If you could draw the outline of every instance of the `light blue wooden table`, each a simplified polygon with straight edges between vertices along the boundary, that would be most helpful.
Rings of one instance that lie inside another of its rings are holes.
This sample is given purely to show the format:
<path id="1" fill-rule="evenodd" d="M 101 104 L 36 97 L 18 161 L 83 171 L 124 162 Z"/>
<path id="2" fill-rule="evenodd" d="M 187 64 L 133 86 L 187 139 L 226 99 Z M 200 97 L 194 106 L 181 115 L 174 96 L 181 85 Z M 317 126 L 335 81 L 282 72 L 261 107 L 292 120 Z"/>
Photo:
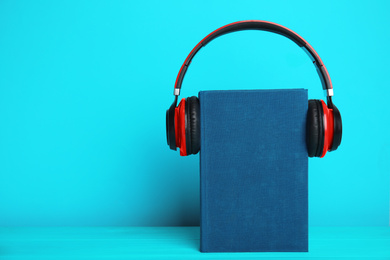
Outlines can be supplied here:
<path id="1" fill-rule="evenodd" d="M 310 227 L 309 232 L 309 253 L 199 253 L 199 227 L 71 227 L 49 228 L 19 228 L 0 228 L 0 259 L 125 259 L 330 259 L 349 259 L 353 258 L 368 259 L 390 259 L 390 227 L 336 227 L 332 228 Z"/>

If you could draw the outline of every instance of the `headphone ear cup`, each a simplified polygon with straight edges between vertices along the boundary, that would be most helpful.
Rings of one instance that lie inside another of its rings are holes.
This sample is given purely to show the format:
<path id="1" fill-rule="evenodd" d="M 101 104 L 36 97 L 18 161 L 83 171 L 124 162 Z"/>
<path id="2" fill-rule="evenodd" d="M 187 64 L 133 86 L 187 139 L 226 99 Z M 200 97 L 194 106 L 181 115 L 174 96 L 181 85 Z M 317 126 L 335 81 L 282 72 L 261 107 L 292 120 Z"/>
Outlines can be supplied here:
<path id="1" fill-rule="evenodd" d="M 341 142 L 342 134 L 342 122 L 341 115 L 337 107 L 333 104 L 332 108 L 333 112 L 334 122 L 334 135 L 332 145 L 330 150 L 333 151 L 337 149 Z"/>
<path id="2" fill-rule="evenodd" d="M 306 131 L 307 131 L 306 136 L 307 149 L 309 157 L 320 157 L 324 146 L 324 139 L 325 135 L 324 130 L 323 119 L 324 115 L 321 102 L 320 100 L 309 100 L 307 116 L 307 120 Z"/>
<path id="3" fill-rule="evenodd" d="M 186 99 L 185 107 L 186 119 L 186 143 L 187 155 L 193 154 L 197 154 L 200 149 L 200 107 L 199 100 L 195 95 Z"/>

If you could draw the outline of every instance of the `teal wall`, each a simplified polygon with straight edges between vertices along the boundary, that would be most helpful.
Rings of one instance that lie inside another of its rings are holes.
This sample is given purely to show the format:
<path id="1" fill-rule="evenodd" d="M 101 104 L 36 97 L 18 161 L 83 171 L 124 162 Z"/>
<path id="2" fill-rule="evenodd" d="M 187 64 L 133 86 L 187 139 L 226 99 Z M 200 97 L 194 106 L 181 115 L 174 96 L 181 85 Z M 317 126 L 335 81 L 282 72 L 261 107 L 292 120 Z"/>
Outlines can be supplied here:
<path id="1" fill-rule="evenodd" d="M 1 1 L 0 5 L 0 226 L 114 225 L 196 225 L 199 221 L 199 155 L 184 158 L 167 148 L 165 136 L 165 111 L 172 102 L 173 85 L 178 71 L 187 54 L 197 42 L 214 29 L 231 22 L 247 19 L 258 19 L 276 22 L 294 30 L 306 39 L 320 54 L 332 77 L 335 93 L 334 100 L 342 114 L 344 126 L 343 141 L 338 151 L 327 155 L 324 159 L 309 159 L 309 225 L 332 226 L 389 225 L 390 148 L 388 99 L 390 93 L 388 79 L 390 31 L 389 1 L 76 1 Z M 289 88 L 308 88 L 310 98 L 324 98 L 315 69 L 304 52 L 288 40 L 276 35 L 251 31 L 227 35 L 204 48 L 193 61 L 183 85 L 182 97 L 194 95 L 200 90 L 223 89 Z"/>

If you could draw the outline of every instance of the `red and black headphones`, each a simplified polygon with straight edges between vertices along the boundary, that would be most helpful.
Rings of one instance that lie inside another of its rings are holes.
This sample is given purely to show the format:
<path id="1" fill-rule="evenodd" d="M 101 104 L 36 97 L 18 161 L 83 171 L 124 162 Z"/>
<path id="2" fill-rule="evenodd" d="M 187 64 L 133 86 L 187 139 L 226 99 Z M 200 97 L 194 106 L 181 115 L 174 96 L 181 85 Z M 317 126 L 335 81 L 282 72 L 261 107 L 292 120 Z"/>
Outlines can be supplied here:
<path id="1" fill-rule="evenodd" d="M 201 48 L 217 37 L 233 32 L 245 30 L 258 30 L 267 31 L 285 36 L 304 49 L 312 60 L 317 70 L 327 97 L 327 106 L 323 100 L 309 100 L 307 116 L 306 135 L 307 148 L 309 157 L 324 157 L 327 151 L 333 151 L 337 149 L 341 142 L 342 130 L 342 123 L 341 116 L 339 111 L 332 101 L 333 89 L 330 77 L 326 68 L 319 56 L 309 43 L 300 36 L 291 30 L 283 26 L 270 22 L 258 20 L 248 20 L 232 23 L 224 26 L 212 32 L 197 44 L 189 54 L 181 67 L 177 77 L 174 89 L 175 100 L 166 113 L 166 122 L 167 140 L 168 144 L 173 151 L 180 147 L 180 155 L 184 156 L 197 153 L 200 149 L 200 107 L 198 98 L 194 96 L 182 99 L 177 107 L 176 107 L 183 79 L 192 59 Z"/>

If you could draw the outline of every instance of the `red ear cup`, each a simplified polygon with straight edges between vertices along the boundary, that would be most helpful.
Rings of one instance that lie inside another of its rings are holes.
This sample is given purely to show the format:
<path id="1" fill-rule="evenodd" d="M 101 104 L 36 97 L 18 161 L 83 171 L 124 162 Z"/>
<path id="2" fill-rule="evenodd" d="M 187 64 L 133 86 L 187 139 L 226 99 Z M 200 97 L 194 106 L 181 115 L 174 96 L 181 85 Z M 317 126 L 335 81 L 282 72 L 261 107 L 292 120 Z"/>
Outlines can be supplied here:
<path id="1" fill-rule="evenodd" d="M 336 150 L 341 143 L 342 135 L 342 122 L 341 115 L 337 107 L 332 103 L 331 106 L 333 111 L 334 125 L 333 142 L 331 148 L 330 146 L 330 151 L 332 151 Z"/>
<path id="2" fill-rule="evenodd" d="M 185 156 L 198 153 L 200 149 L 200 122 L 199 118 L 200 110 L 199 101 L 197 97 L 193 96 L 186 99 L 182 99 L 179 104 L 174 110 L 174 127 L 175 145 L 175 149 L 177 146 L 180 150 L 180 155 Z"/>
<path id="3" fill-rule="evenodd" d="M 186 137 L 185 116 L 185 108 L 186 100 L 187 99 L 183 98 L 175 109 L 174 121 L 175 123 L 175 135 L 176 145 L 180 150 L 180 154 L 181 156 L 185 156 L 187 155 L 186 142 Z"/>
<path id="4" fill-rule="evenodd" d="M 326 104 L 323 100 L 309 100 L 309 105 L 307 117 L 307 145 L 308 153 L 309 157 L 324 157 L 327 151 L 330 151 L 332 147 L 334 138 L 334 116 L 333 109 L 328 108 Z"/>
<path id="5" fill-rule="evenodd" d="M 321 103 L 323 111 L 324 139 L 324 146 L 320 157 L 322 158 L 325 156 L 326 152 L 331 150 L 332 145 L 334 137 L 334 122 L 333 109 L 328 108 L 326 104 L 322 99 Z"/>

